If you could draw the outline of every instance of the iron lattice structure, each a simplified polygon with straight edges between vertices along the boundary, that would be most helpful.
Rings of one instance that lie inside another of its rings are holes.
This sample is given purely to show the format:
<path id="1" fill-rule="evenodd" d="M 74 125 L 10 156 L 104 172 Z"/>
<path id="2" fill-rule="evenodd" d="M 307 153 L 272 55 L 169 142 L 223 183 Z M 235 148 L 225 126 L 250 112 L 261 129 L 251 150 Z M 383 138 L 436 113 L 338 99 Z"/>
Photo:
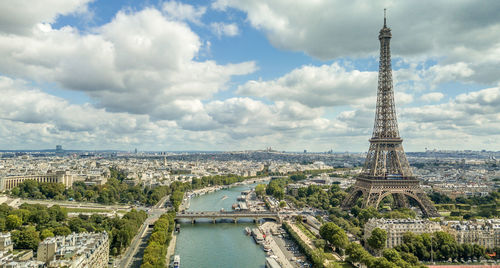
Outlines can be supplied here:
<path id="1" fill-rule="evenodd" d="M 376 113 L 374 127 L 369 149 L 362 172 L 356 181 L 351 191 L 342 204 L 344 209 L 350 208 L 363 196 L 362 207 L 372 206 L 377 208 L 382 200 L 389 195 L 393 195 L 396 206 L 403 207 L 408 207 L 408 197 L 415 199 L 425 216 L 439 216 L 436 209 L 421 188 L 419 182 L 413 175 L 402 145 L 402 140 L 399 134 L 394 98 L 390 47 L 391 31 L 386 24 L 386 19 L 384 15 L 384 25 L 379 34 L 380 46 L 380 55 Z"/>

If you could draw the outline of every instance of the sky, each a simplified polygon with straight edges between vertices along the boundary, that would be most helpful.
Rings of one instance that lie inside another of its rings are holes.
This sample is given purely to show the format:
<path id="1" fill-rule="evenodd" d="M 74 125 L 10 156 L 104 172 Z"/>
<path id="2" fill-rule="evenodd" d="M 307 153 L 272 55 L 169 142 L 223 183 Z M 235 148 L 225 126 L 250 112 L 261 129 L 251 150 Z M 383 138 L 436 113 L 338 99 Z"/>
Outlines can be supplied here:
<path id="1" fill-rule="evenodd" d="M 383 27 L 383 10 L 387 7 L 387 24 L 392 30 L 391 46 L 395 95 L 400 133 L 405 151 L 444 150 L 500 150 L 500 1 L 444 0 L 403 1 L 277 0 L 147 1 L 117 0 L 6 0 L 0 3 L 0 149 L 45 149 L 60 144 L 66 149 L 101 150 L 105 149 L 151 151 L 206 150 L 228 151 L 272 148 L 277 150 L 322 152 L 330 150 L 338 152 L 363 152 L 368 150 L 375 114 L 379 48 L 378 31 Z"/>

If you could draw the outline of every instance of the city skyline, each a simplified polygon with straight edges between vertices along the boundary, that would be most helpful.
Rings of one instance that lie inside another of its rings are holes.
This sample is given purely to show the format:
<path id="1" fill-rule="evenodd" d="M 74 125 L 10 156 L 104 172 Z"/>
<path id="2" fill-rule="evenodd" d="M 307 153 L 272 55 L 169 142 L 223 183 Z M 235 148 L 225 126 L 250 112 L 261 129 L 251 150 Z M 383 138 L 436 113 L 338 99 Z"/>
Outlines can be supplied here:
<path id="1" fill-rule="evenodd" d="M 158 151 L 202 150 L 207 151 L 254 150 L 269 147 L 287 151 L 342 151 L 365 152 L 372 131 L 377 88 L 378 50 L 377 31 L 383 24 L 383 9 L 388 8 L 388 24 L 393 33 L 392 45 L 395 95 L 401 136 L 407 151 L 423 151 L 427 148 L 446 149 L 499 150 L 500 110 L 500 79 L 496 71 L 500 66 L 500 37 L 493 34 L 500 28 L 499 3 L 489 0 L 480 5 L 470 0 L 452 5 L 443 1 L 420 3 L 384 1 L 373 3 L 349 3 L 326 1 L 296 2 L 292 5 L 283 1 L 159 1 L 155 3 L 127 1 L 119 2 L 54 0 L 49 3 L 21 1 L 0 3 L 0 54 L 4 60 L 0 64 L 0 90 L 3 96 L 0 107 L 0 150 L 55 148 L 56 143 L 70 149 L 96 149 Z"/>

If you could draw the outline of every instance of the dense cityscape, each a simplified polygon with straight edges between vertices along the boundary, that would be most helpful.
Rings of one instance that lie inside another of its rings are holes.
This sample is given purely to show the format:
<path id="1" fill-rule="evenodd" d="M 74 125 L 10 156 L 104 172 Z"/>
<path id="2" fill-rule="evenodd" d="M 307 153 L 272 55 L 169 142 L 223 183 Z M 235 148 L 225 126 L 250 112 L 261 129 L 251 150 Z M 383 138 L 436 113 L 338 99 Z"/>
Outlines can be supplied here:
<path id="1" fill-rule="evenodd" d="M 355 206 L 347 213 L 338 208 L 361 171 L 365 153 L 291 153 L 269 150 L 237 152 L 102 152 L 82 152 L 66 151 L 59 147 L 59 151 L 49 150 L 42 152 L 3 152 L 0 159 L 2 215 L 0 226 L 2 230 L 2 265 L 9 267 L 68 266 L 73 267 L 99 267 L 131 265 L 150 267 L 169 265 L 173 252 L 168 251 L 168 244 L 177 234 L 173 217 L 168 210 L 186 213 L 191 198 L 243 183 L 254 183 L 257 187 L 249 189 L 241 201 L 234 200 L 234 209 L 240 213 L 279 213 L 284 227 L 267 224 L 253 231 L 269 234 L 278 241 L 260 238 L 264 249 L 269 251 L 270 244 L 277 243 L 272 256 L 281 255 L 275 260 L 283 267 L 300 267 L 306 265 L 335 267 L 348 264 L 375 267 L 411 267 L 423 264 L 452 262 L 483 263 L 495 261 L 500 245 L 500 225 L 498 205 L 500 182 L 500 172 L 497 168 L 496 152 L 434 151 L 408 154 L 414 173 L 420 177 L 423 189 L 436 206 L 441 216 L 432 220 L 422 219 L 422 212 L 416 206 L 409 209 L 391 209 L 393 200 L 386 198 L 377 210 Z M 157 222 L 165 215 L 164 231 L 158 231 Z M 159 239 L 157 249 L 150 249 L 153 239 Z M 200 217 L 201 222 L 211 221 L 211 216 Z M 380 241 L 374 242 L 377 232 L 381 230 Z M 153 232 L 164 232 L 161 236 L 152 236 Z M 137 243 L 145 239 L 143 247 Z"/>
<path id="2" fill-rule="evenodd" d="M 45 1 L 0 1 L 0 186 L 0 268 L 42 268 L 46 267 L 93 268 L 227 267 L 258 268 L 421 268 L 500 268 L 500 176 L 499 125 L 500 81 L 493 71 L 499 68 L 499 2 L 487 1 L 479 5 L 473 1 L 447 2 L 291 1 L 285 3 L 279 0 L 143 1 L 55 0 Z"/>

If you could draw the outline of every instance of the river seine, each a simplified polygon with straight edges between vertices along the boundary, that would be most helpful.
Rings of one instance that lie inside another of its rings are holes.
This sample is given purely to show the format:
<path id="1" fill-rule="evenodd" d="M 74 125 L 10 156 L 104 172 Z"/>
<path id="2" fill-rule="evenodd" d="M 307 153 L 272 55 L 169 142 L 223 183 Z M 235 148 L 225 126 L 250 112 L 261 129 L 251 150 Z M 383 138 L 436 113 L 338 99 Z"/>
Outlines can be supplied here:
<path id="1" fill-rule="evenodd" d="M 175 255 L 181 255 L 181 268 L 198 268 L 202 267 L 221 268 L 229 267 L 254 268 L 260 268 L 265 267 L 265 254 L 262 249 L 258 246 L 250 236 L 246 236 L 244 229 L 247 226 L 251 228 L 257 226 L 250 221 L 236 224 L 232 223 L 220 223 L 214 224 L 208 221 L 193 224 L 189 223 L 181 223 L 181 231 L 178 235 L 175 251 Z M 218 191 L 200 196 L 192 197 L 188 211 L 217 211 L 223 208 L 227 211 L 231 209 L 232 204 L 236 202 L 237 197 L 242 194 L 240 192 L 248 189 L 256 185 L 244 185 Z"/>

